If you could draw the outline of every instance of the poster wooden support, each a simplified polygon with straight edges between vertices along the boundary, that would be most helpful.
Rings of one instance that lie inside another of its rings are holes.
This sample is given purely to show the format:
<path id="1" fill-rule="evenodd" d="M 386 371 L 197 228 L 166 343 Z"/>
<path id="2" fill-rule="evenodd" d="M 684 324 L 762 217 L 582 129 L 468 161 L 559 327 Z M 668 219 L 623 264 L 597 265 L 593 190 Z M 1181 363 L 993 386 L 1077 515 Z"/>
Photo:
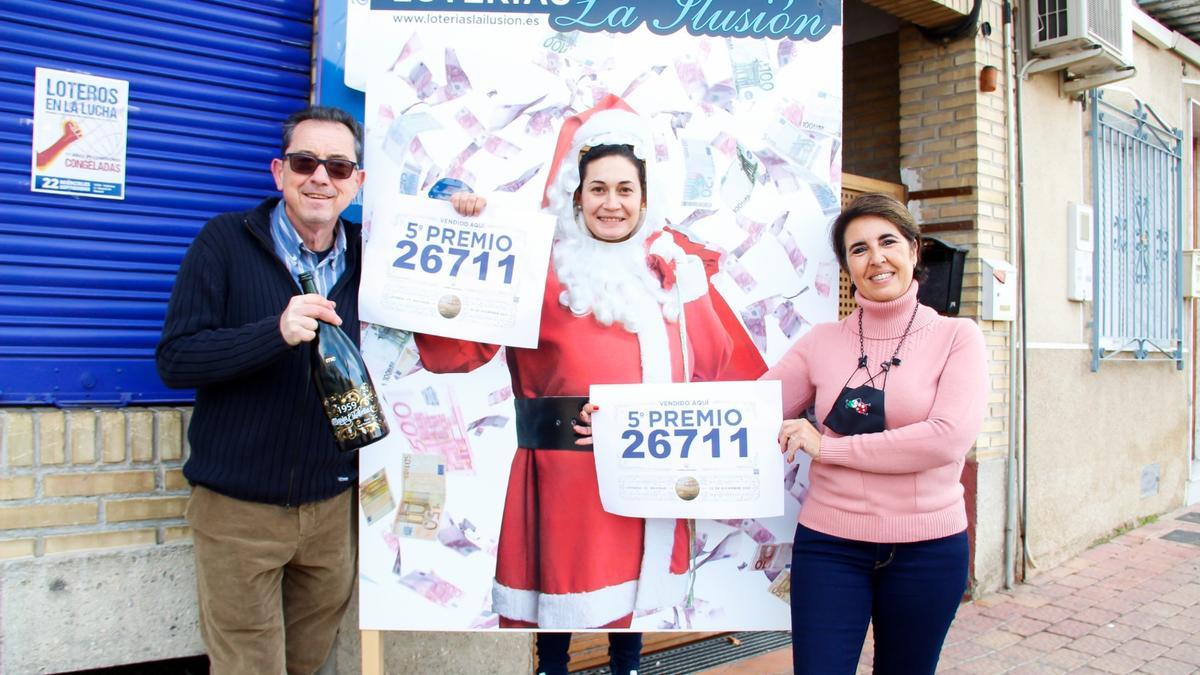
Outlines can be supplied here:
<path id="1" fill-rule="evenodd" d="M 362 630 L 361 635 L 361 675 L 384 675 L 385 667 L 382 640 L 382 632 L 377 630 Z"/>

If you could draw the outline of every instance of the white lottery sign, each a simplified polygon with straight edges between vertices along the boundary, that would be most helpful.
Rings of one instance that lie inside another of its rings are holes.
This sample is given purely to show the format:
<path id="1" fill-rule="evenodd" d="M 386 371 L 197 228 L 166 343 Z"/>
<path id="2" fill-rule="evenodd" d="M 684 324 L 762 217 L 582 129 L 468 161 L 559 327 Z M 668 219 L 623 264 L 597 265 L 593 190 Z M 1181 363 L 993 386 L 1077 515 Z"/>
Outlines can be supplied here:
<path id="1" fill-rule="evenodd" d="M 781 388 L 777 381 L 649 385 L 592 385 L 589 399 L 600 408 L 593 418 L 594 450 L 601 500 L 606 511 L 619 515 L 649 518 L 755 518 L 777 516 L 784 512 L 783 477 L 784 464 L 776 439 L 782 421 Z"/>
<path id="2" fill-rule="evenodd" d="M 108 199 L 125 199 L 126 150 L 128 135 L 129 81 L 39 67 L 35 69 L 34 113 L 31 161 L 31 191 Z"/>
<path id="3" fill-rule="evenodd" d="M 554 224 L 550 216 L 537 212 L 488 205 L 480 217 L 461 216 L 446 201 L 392 194 L 375 205 L 371 236 L 365 250 L 359 303 L 361 320 L 401 329 L 475 341 L 530 348 L 537 346 L 540 316 Z"/>

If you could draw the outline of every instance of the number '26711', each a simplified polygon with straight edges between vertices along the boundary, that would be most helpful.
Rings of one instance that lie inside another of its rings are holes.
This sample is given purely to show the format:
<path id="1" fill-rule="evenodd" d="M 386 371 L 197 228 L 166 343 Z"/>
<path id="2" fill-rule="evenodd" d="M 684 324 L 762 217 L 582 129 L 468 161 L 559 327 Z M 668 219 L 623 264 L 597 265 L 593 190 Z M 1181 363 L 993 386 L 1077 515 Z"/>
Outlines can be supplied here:
<path id="1" fill-rule="evenodd" d="M 660 429 L 652 430 L 648 434 L 636 429 L 627 429 L 622 433 L 621 439 L 629 442 L 622 454 L 623 459 L 638 459 L 645 458 L 647 452 L 651 458 L 663 459 L 669 457 L 678 445 L 678 456 L 685 459 L 689 457 L 693 444 L 698 439 L 703 444 L 707 444 L 707 448 L 713 458 L 719 458 L 721 454 L 722 438 L 722 428 L 713 428 L 701 436 L 699 429 L 689 428 L 677 428 L 673 430 Z M 746 427 L 739 427 L 728 436 L 728 440 L 737 447 L 738 457 L 745 459 L 748 455 Z M 700 446 L 697 451 L 704 451 L 704 446 Z"/>
<path id="2" fill-rule="evenodd" d="M 470 258 L 471 249 L 452 247 L 443 248 L 440 244 L 427 244 L 418 251 L 417 244 L 409 240 L 397 241 L 397 247 L 401 252 L 392 265 L 400 269 L 415 270 L 418 263 L 413 262 L 414 257 L 418 259 L 421 269 L 428 274 L 438 274 L 445 266 L 450 257 L 448 272 L 450 277 L 457 277 L 463 264 L 468 260 L 478 268 L 478 280 L 486 281 L 490 268 L 499 268 L 503 270 L 503 284 L 511 284 L 514 270 L 515 255 L 511 253 L 496 260 L 493 266 L 489 264 L 491 257 L 490 251 L 482 251 Z"/>

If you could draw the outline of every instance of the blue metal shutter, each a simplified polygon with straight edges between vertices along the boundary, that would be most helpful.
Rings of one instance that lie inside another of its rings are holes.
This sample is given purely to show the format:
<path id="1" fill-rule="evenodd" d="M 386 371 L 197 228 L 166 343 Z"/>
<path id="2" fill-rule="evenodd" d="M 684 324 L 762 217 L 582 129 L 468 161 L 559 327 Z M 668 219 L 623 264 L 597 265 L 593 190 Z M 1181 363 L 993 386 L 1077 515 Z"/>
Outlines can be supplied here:
<path id="1" fill-rule="evenodd" d="M 153 355 L 177 267 L 194 234 L 213 214 L 252 207 L 275 190 L 267 165 L 278 152 L 281 119 L 308 102 L 311 89 L 312 0 L 127 0 L 118 3 L 107 0 L 0 0 L 0 404 L 69 404 L 189 401 L 193 393 L 167 389 L 156 375 Z M 130 95 L 126 199 L 109 200 L 42 194 L 29 191 L 34 68 L 40 66 L 129 80 Z"/>

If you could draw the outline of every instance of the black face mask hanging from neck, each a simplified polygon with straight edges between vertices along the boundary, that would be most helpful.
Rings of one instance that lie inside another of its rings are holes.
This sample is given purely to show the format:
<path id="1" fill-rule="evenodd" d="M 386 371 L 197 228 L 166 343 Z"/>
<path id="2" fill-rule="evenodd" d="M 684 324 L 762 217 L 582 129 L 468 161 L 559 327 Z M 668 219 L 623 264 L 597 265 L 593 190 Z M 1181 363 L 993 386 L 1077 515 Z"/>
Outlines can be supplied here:
<path id="1" fill-rule="evenodd" d="M 890 369 L 901 364 L 898 355 L 909 333 L 920 303 L 915 307 L 907 325 L 890 359 L 881 364 L 879 372 L 871 374 L 865 350 L 862 321 L 862 308 L 858 310 L 858 327 L 860 346 L 860 354 L 856 367 L 850 375 L 823 422 L 825 427 L 843 436 L 882 432 L 886 429 L 885 390 Z M 847 386 L 859 370 L 867 370 L 867 381 L 855 387 Z M 881 376 L 880 388 L 875 388 L 875 378 Z"/>

